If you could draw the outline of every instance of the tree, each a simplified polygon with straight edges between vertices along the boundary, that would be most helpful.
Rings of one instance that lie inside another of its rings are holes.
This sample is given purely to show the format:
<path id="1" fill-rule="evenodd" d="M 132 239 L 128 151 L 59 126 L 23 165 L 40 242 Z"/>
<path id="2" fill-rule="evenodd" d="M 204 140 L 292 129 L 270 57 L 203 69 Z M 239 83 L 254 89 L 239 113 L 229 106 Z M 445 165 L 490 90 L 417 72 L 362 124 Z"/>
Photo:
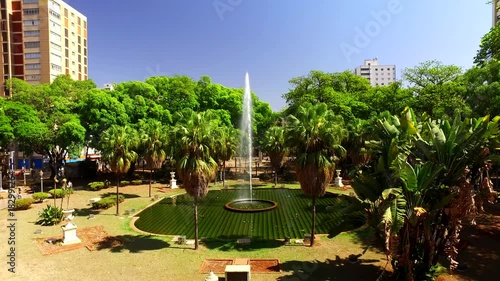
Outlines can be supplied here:
<path id="1" fill-rule="evenodd" d="M 194 248 L 198 250 L 198 199 L 205 196 L 208 192 L 208 187 L 210 180 L 216 172 L 217 164 L 214 159 L 215 149 L 214 150 L 215 143 L 214 134 L 218 128 L 218 119 L 208 112 L 202 112 L 198 113 L 188 109 L 181 112 L 177 118 L 179 120 L 174 129 L 175 151 L 175 155 L 179 176 L 187 193 L 194 197 L 195 244 Z"/>
<path id="2" fill-rule="evenodd" d="M 431 60 L 419 64 L 419 65 L 413 68 L 408 68 L 404 70 L 403 75 L 404 79 L 411 85 L 409 86 L 418 89 L 423 88 L 429 85 L 442 85 L 447 82 L 454 81 L 462 72 L 461 68 L 457 66 L 453 65 L 444 65 L 440 62 L 435 60 Z"/>
<path id="3" fill-rule="evenodd" d="M 285 142 L 285 130 L 283 126 L 274 126 L 268 129 L 265 134 L 263 144 L 263 150 L 268 153 L 273 170 L 277 173 L 280 171 L 282 166 L 284 157 L 286 156 L 288 151 Z"/>
<path id="4" fill-rule="evenodd" d="M 236 151 L 239 139 L 238 135 L 239 135 L 237 130 L 229 126 L 225 126 L 216 131 L 215 142 L 215 158 L 218 163 L 222 162 L 222 177 L 223 187 L 225 187 L 225 183 L 226 161 L 230 160 L 236 153 Z"/>
<path id="5" fill-rule="evenodd" d="M 487 34 L 483 36 L 481 40 L 480 47 L 474 59 L 475 64 L 481 67 L 485 65 L 489 61 L 493 59 L 500 59 L 500 26 L 495 24 Z"/>
<path id="6" fill-rule="evenodd" d="M 166 144 L 167 146 L 168 129 L 164 126 L 158 121 L 149 119 L 138 126 L 141 127 L 140 131 L 141 145 L 144 149 L 144 157 L 146 161 L 152 169 L 150 172 L 149 185 L 149 197 L 151 197 L 151 185 L 153 172 L 157 169 L 161 167 L 166 158 Z"/>
<path id="7" fill-rule="evenodd" d="M 290 150 L 291 155 L 295 157 L 295 167 L 297 175 L 301 188 L 305 194 L 312 196 L 312 211 L 311 246 L 314 246 L 314 240 L 316 217 L 316 198 L 325 194 L 327 185 L 333 180 L 336 158 L 345 152 L 340 144 L 347 133 L 343 127 L 343 119 L 329 111 L 325 103 L 315 105 L 307 104 L 300 106 L 297 110 L 296 116 L 291 115 L 286 118 L 285 142 Z"/>
<path id="8" fill-rule="evenodd" d="M 103 160 L 109 163 L 111 170 L 117 175 L 116 196 L 116 215 L 119 216 L 119 196 L 120 176 L 125 173 L 127 173 L 131 166 L 132 162 L 136 161 L 137 157 L 137 153 L 133 150 L 137 147 L 136 131 L 128 126 L 122 126 L 112 125 L 109 129 L 104 132 L 100 141 L 101 152 Z"/>

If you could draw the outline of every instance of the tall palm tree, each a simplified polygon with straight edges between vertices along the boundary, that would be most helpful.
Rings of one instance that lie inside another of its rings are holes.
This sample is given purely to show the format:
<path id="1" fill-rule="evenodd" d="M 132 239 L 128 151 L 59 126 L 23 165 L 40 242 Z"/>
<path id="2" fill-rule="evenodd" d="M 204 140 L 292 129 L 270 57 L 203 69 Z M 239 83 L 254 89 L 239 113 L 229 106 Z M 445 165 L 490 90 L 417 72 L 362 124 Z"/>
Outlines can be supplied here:
<path id="1" fill-rule="evenodd" d="M 273 170 L 277 173 L 281 169 L 283 162 L 284 157 L 286 156 L 288 151 L 285 145 L 285 131 L 283 126 L 273 126 L 267 130 L 264 136 L 263 146 L 263 150 L 268 153 Z"/>
<path id="2" fill-rule="evenodd" d="M 134 150 L 138 144 L 135 130 L 134 130 L 128 126 L 123 126 L 112 125 L 110 128 L 103 132 L 100 142 L 100 146 L 103 159 L 109 164 L 112 171 L 116 173 L 117 178 L 116 193 L 116 215 L 119 216 L 119 196 L 120 176 L 129 170 L 133 161 L 137 160 L 137 154 Z"/>
<path id="3" fill-rule="evenodd" d="M 151 197 L 151 186 L 153 171 L 160 168 L 162 164 L 166 158 L 166 148 L 167 140 L 168 136 L 166 128 L 159 121 L 155 120 L 148 120 L 149 122 L 144 123 L 141 129 L 140 138 L 141 144 L 144 150 L 144 157 L 145 159 L 152 169 L 150 173 L 149 182 L 149 197 Z"/>
<path id="4" fill-rule="evenodd" d="M 176 141 L 174 153 L 176 160 L 179 176 L 187 193 L 194 197 L 195 244 L 194 250 L 198 249 L 198 201 L 199 197 L 204 197 L 208 192 L 208 187 L 210 180 L 216 172 L 217 164 L 214 158 L 215 133 L 219 127 L 218 120 L 215 115 L 205 112 L 198 113 L 191 110 L 185 110 L 180 114 L 177 124 L 174 129 L 175 141 Z"/>
<path id="5" fill-rule="evenodd" d="M 217 162 L 222 161 L 222 179 L 223 187 L 225 187 L 225 181 L 226 161 L 228 161 L 236 154 L 236 150 L 238 145 L 239 138 L 238 137 L 238 131 L 231 127 L 221 127 L 220 130 L 217 130 L 218 135 L 215 138 L 215 149 L 216 157 Z"/>
<path id="6" fill-rule="evenodd" d="M 312 221 L 310 246 L 314 246 L 314 241 L 316 214 L 316 198 L 320 196 L 324 195 L 327 186 L 333 178 L 334 174 L 336 157 L 346 153 L 340 144 L 343 138 L 347 135 L 347 131 L 343 128 L 343 118 L 335 115 L 327 108 L 326 104 L 321 103 L 316 105 L 306 104 L 298 108 L 296 112 L 296 116 L 292 115 L 288 116 L 286 120 L 285 138 L 286 143 L 295 159 L 295 167 L 298 180 L 304 193 L 308 195 L 312 196 Z"/>

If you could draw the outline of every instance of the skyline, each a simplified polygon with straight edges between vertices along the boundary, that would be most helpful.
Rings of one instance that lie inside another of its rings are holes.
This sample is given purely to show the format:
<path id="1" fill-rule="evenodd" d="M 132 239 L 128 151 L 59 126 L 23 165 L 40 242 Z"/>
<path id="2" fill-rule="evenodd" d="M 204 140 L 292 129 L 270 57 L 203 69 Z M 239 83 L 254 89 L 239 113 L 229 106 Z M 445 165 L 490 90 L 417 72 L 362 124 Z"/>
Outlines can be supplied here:
<path id="1" fill-rule="evenodd" d="M 197 80 L 203 75 L 211 76 L 213 82 L 229 87 L 243 88 L 245 73 L 249 72 L 253 92 L 263 101 L 268 102 L 276 112 L 286 105 L 281 96 L 288 91 L 290 78 L 306 75 L 311 70 L 330 72 L 352 71 L 367 59 L 378 58 L 380 64 L 395 64 L 398 79 L 404 69 L 428 60 L 437 60 L 447 64 L 455 64 L 466 69 L 471 67 L 482 36 L 490 30 L 492 22 L 491 4 L 461 0 L 435 3 L 431 1 L 392 0 L 371 2 L 357 1 L 338 3 L 319 0 L 313 4 L 303 1 L 289 3 L 282 0 L 276 0 L 270 3 L 263 0 L 168 1 L 146 0 L 135 6 L 133 2 L 112 0 L 100 2 L 95 1 L 68 0 L 67 3 L 87 16 L 89 28 L 89 76 L 100 88 L 106 83 L 118 83 L 132 80 L 143 81 L 148 77 L 158 75 L 187 75 Z"/>

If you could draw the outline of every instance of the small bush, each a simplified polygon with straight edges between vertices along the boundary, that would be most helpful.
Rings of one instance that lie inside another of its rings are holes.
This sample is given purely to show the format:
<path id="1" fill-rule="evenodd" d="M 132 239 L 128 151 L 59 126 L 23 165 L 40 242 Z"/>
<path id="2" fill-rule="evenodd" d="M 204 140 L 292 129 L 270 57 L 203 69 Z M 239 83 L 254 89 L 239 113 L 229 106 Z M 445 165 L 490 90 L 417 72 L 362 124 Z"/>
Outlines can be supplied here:
<path id="1" fill-rule="evenodd" d="M 32 194 L 32 198 L 34 199 L 36 203 L 40 203 L 44 201 L 45 199 L 49 198 L 49 193 L 41 192 L 37 192 Z"/>
<path id="2" fill-rule="evenodd" d="M 90 182 L 89 184 L 88 182 L 88 186 L 87 184 L 89 190 L 93 191 L 97 191 L 102 189 L 106 187 L 105 182 Z"/>
<path id="3" fill-rule="evenodd" d="M 124 181 L 120 181 L 120 186 L 125 186 L 130 185 L 130 181 L 122 180 Z"/>
<path id="4" fill-rule="evenodd" d="M 98 201 L 92 203 L 92 208 L 95 209 L 107 209 L 111 207 L 116 205 L 116 195 L 112 195 L 105 197 Z M 120 203 L 124 201 L 125 197 L 123 195 L 119 195 L 119 201 Z"/>
<path id="5" fill-rule="evenodd" d="M 259 178 L 259 179 L 263 181 L 267 181 L 271 179 L 271 175 L 270 175 L 267 173 L 262 173 L 258 176 Z"/>
<path id="6" fill-rule="evenodd" d="M 63 198 L 65 196 L 65 192 L 61 189 L 56 189 L 55 192 L 56 192 L 55 195 L 56 193 L 56 198 Z M 48 191 L 48 192 L 53 199 L 54 196 L 54 190 L 52 189 Z"/>
<path id="7" fill-rule="evenodd" d="M 20 198 L 15 201 L 15 209 L 18 210 L 26 210 L 30 208 L 31 204 L 32 204 L 36 201 L 34 199 L 30 198 Z"/>
<path id="8" fill-rule="evenodd" d="M 62 220 L 63 216 L 62 208 L 51 206 L 53 205 L 47 205 L 43 210 L 39 212 L 39 217 L 36 222 L 36 224 L 43 225 L 43 226 L 48 225 L 54 225 L 58 223 Z"/>
<path id="9" fill-rule="evenodd" d="M 144 182 L 141 180 L 133 180 L 131 181 L 132 185 L 140 185 Z"/>

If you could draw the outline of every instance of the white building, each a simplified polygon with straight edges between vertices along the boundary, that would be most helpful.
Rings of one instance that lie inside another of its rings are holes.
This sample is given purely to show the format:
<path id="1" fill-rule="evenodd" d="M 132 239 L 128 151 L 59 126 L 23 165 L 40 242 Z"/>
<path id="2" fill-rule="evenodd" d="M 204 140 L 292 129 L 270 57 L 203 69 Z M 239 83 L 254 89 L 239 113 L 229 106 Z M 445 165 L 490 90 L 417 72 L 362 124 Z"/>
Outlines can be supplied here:
<path id="1" fill-rule="evenodd" d="M 500 9 L 499 11 L 500 5 L 500 1 L 493 0 L 492 3 L 492 25 L 495 26 L 500 20 Z"/>
<path id="2" fill-rule="evenodd" d="M 360 66 L 355 69 L 355 74 L 362 77 L 367 78 L 370 82 L 372 86 L 379 86 L 387 85 L 392 82 L 396 81 L 396 65 L 378 65 L 378 58 L 373 59 L 367 59 L 364 61 L 364 65 Z"/>

